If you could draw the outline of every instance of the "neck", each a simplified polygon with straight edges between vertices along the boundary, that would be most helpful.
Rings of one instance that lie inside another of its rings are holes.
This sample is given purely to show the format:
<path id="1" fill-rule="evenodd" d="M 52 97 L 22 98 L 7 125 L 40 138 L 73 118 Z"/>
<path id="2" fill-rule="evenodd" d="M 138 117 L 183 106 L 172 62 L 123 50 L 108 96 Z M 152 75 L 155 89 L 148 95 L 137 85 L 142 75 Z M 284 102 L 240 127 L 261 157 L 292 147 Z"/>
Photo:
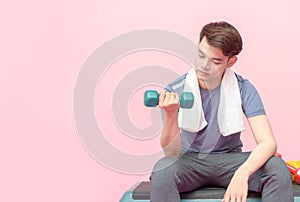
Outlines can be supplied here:
<path id="1" fill-rule="evenodd" d="M 216 88 L 221 84 L 222 78 L 217 79 L 219 80 L 215 80 L 212 82 L 205 81 L 198 79 L 198 82 L 201 87 L 201 88 L 209 90 L 212 90 Z"/>

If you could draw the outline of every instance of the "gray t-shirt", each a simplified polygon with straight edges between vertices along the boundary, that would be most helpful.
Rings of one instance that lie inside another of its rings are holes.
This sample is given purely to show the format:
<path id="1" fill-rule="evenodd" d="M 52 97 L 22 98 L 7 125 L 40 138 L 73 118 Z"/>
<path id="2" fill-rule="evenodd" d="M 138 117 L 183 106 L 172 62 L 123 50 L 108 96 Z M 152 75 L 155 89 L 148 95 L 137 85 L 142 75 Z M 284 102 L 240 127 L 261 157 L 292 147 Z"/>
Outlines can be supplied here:
<path id="1" fill-rule="evenodd" d="M 217 118 L 218 107 L 220 98 L 220 86 L 212 90 L 202 89 L 200 90 L 203 110 L 205 115 L 205 118 L 208 123 L 206 127 L 200 131 L 196 133 L 194 133 L 181 129 L 181 134 L 182 146 L 181 151 L 182 153 L 187 152 L 213 153 L 217 153 L 236 152 L 241 151 L 243 146 L 240 136 L 241 132 L 236 133 L 225 137 L 220 133 Z M 259 115 L 265 115 L 264 107 L 260 97 L 257 91 L 253 85 L 247 80 L 243 78 L 239 75 L 236 75 L 238 82 L 242 103 L 242 108 L 244 113 L 247 118 Z M 165 89 L 166 91 L 178 93 L 180 95 L 183 91 L 186 78 L 186 73 L 168 85 Z"/>

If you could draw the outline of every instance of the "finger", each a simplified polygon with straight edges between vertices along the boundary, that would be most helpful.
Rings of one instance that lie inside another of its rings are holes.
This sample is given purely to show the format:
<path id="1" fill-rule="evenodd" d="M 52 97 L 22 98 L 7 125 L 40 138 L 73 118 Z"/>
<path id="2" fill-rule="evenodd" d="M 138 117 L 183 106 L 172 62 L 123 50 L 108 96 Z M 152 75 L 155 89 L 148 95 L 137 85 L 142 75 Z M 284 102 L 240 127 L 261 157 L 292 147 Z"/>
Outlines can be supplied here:
<path id="1" fill-rule="evenodd" d="M 177 102 L 176 97 L 176 93 L 172 92 L 170 94 L 169 100 L 169 104 L 176 104 Z"/>
<path id="2" fill-rule="evenodd" d="M 242 196 L 242 200 L 240 201 L 245 202 L 246 202 L 247 198 L 247 194 L 246 196 Z"/>
<path id="3" fill-rule="evenodd" d="M 178 105 L 179 102 L 179 96 L 176 92 L 175 95 L 176 102 Z"/>
<path id="4" fill-rule="evenodd" d="M 242 192 L 240 196 L 240 201 L 242 202 L 246 202 L 247 197 L 248 193 L 248 188 L 243 191 Z"/>
<path id="5" fill-rule="evenodd" d="M 223 199 L 222 202 L 230 202 L 230 198 L 229 195 L 225 194 Z"/>
<path id="6" fill-rule="evenodd" d="M 237 197 L 236 201 L 239 202 L 246 202 L 247 196 L 248 195 L 244 196 L 246 195 L 239 195 L 241 196 Z"/>
<path id="7" fill-rule="evenodd" d="M 237 197 L 232 197 L 234 196 L 230 197 L 229 201 L 232 202 L 240 202 Z"/>
<path id="8" fill-rule="evenodd" d="M 159 99 L 158 104 L 161 108 L 163 102 L 164 102 L 166 94 L 166 91 L 162 90 L 159 94 Z"/>
<path id="9" fill-rule="evenodd" d="M 165 98 L 162 104 L 164 105 L 162 106 L 167 106 L 169 104 L 171 95 L 171 92 L 166 92 L 165 97 Z"/>

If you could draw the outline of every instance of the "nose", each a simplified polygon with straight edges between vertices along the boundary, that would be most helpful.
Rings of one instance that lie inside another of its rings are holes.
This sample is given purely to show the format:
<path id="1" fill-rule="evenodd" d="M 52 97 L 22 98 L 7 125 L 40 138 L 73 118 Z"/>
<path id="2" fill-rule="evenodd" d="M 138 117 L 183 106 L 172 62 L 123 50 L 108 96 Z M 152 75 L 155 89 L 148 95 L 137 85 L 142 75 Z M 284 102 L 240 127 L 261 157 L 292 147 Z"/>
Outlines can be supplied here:
<path id="1" fill-rule="evenodd" d="M 208 71 L 210 68 L 210 61 L 207 59 L 206 58 L 204 62 L 203 60 L 202 69 Z"/>

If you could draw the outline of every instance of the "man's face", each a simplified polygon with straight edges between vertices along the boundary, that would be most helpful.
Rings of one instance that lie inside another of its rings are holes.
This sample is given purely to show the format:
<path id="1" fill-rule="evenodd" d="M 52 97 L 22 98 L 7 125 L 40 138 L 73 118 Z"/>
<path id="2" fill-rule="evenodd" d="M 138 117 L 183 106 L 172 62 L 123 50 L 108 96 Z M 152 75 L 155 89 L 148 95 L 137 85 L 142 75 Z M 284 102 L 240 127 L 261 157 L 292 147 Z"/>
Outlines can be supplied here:
<path id="1" fill-rule="evenodd" d="M 195 68 L 198 79 L 200 83 L 200 85 L 203 84 L 205 85 L 203 87 L 207 86 L 211 84 L 214 86 L 219 84 L 224 73 L 227 67 L 229 67 L 228 64 L 229 57 L 228 56 L 224 56 L 222 51 L 220 48 L 214 47 L 208 44 L 205 36 L 200 43 L 199 43 L 195 58 Z"/>

